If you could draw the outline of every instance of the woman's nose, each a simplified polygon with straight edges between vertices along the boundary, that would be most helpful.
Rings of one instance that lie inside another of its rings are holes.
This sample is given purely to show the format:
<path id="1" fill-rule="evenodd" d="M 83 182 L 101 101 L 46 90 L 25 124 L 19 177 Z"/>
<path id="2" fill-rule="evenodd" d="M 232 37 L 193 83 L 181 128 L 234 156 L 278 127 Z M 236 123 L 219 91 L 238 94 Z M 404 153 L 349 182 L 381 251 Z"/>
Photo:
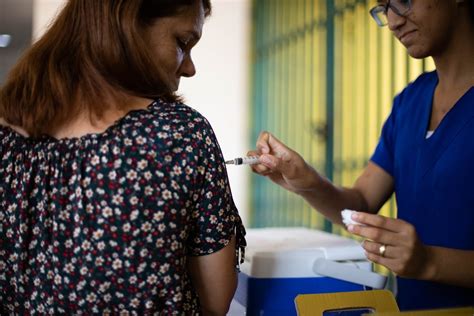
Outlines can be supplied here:
<path id="1" fill-rule="evenodd" d="M 181 76 L 186 77 L 191 77 L 195 75 L 196 73 L 195 65 L 194 64 L 190 55 L 188 54 L 183 61 L 182 65 L 181 66 Z"/>
<path id="2" fill-rule="evenodd" d="M 406 21 L 406 17 L 398 15 L 390 8 L 389 8 L 387 12 L 387 16 L 388 26 L 391 31 L 394 31 L 401 27 Z"/>

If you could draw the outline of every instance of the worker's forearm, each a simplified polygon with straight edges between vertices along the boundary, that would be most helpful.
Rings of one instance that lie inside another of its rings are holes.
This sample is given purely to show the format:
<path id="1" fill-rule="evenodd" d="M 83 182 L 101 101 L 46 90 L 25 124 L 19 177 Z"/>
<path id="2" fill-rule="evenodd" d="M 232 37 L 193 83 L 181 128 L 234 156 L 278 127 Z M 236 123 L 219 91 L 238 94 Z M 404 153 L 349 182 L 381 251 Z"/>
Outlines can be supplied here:
<path id="1" fill-rule="evenodd" d="M 298 192 L 310 205 L 334 223 L 342 225 L 342 220 L 340 211 L 344 209 L 363 210 L 368 210 L 367 204 L 362 194 L 355 189 L 338 187 L 334 185 L 328 180 L 315 172 L 316 174 L 311 175 L 314 183 L 311 190 L 307 190 L 303 192 Z"/>

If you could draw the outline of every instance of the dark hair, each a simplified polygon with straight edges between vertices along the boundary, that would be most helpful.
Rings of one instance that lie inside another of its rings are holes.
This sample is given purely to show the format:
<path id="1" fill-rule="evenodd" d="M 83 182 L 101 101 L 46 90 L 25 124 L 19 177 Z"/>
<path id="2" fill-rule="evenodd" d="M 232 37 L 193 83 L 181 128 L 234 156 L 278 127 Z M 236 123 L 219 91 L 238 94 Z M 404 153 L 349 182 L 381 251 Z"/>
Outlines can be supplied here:
<path id="1" fill-rule="evenodd" d="M 176 15 L 180 9 L 181 9 L 185 6 L 189 6 L 194 4 L 196 0 L 144 0 L 141 9 L 141 15 L 150 19 L 153 19 L 161 17 L 172 16 Z M 210 0 L 202 0 L 206 16 L 210 15 L 211 11 L 211 5 Z"/>
<path id="2" fill-rule="evenodd" d="M 0 91 L 0 117 L 10 124 L 20 126 L 33 137 L 48 133 L 67 123 L 81 111 L 86 110 L 96 118 L 100 118 L 106 110 L 115 105 L 120 109 L 126 109 L 127 104 L 120 104 L 121 96 L 126 94 L 153 99 L 160 97 L 170 101 L 175 101 L 179 99 L 166 85 L 160 75 L 159 66 L 155 62 L 145 34 L 146 27 L 157 18 L 176 15 L 186 7 L 202 1 L 206 16 L 211 14 L 211 0 L 70 0 L 65 6 L 48 30 L 23 56 L 10 73 L 5 84 Z M 78 108 L 82 105 L 87 105 L 86 109 Z"/>
<path id="3" fill-rule="evenodd" d="M 473 23 L 474 21 L 474 0 L 470 0 L 469 3 L 470 11 L 471 15 L 471 19 Z"/>

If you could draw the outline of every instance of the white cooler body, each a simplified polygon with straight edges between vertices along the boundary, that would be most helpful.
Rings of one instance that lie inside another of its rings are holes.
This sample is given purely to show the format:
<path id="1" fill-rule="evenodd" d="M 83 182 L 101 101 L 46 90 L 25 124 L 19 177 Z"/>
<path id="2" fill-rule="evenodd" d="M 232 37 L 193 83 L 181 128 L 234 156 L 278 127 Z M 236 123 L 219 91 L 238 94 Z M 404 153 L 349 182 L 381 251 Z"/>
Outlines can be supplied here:
<path id="1" fill-rule="evenodd" d="M 298 294 L 323 293 L 363 290 L 373 288 L 383 288 L 386 278 L 372 272 L 372 265 L 366 258 L 363 249 L 357 241 L 328 233 L 304 228 L 264 228 L 264 229 L 247 229 L 247 246 L 245 261 L 241 266 L 238 286 L 234 299 L 246 308 L 246 315 L 296 315 L 294 300 Z"/>

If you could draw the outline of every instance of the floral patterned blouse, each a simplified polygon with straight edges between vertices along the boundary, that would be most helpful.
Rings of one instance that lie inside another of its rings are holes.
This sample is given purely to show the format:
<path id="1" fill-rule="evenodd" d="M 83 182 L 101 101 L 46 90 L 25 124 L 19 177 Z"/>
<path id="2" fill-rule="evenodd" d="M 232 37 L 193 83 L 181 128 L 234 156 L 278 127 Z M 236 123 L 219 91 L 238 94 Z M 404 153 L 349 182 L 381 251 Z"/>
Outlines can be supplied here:
<path id="1" fill-rule="evenodd" d="M 227 245 L 234 234 L 237 241 L 236 260 L 243 256 L 244 238 L 245 232 L 232 198 L 222 155 L 213 131 L 206 119 L 193 109 L 181 104 L 167 103 L 157 100 L 143 110 L 132 111 L 102 133 L 58 140 L 47 135 L 36 139 L 27 138 L 4 126 L 0 128 L 0 313 L 8 315 L 89 315 L 94 314 L 117 315 L 199 315 L 199 301 L 186 269 L 186 258 L 214 253 Z"/>

